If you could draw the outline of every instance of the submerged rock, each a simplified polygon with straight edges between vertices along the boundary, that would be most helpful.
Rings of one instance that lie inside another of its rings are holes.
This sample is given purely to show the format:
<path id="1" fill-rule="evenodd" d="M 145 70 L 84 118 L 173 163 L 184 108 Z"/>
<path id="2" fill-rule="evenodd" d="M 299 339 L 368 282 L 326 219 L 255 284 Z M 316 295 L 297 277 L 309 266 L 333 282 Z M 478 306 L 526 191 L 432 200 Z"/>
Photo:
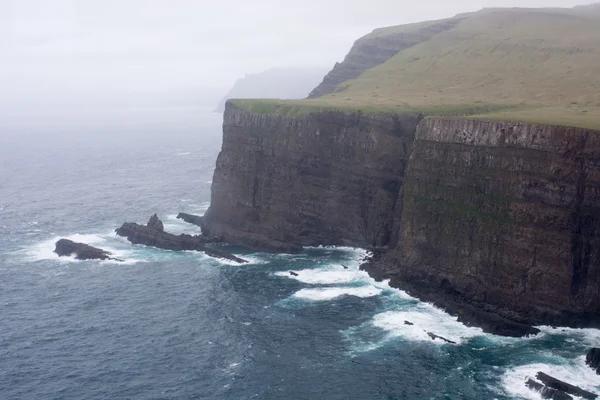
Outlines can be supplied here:
<path id="1" fill-rule="evenodd" d="M 540 394 L 543 399 L 562 400 L 573 400 L 573 397 L 559 390 L 554 389 L 547 387 L 542 384 L 531 379 L 528 379 L 525 384 L 529 388 L 540 393 Z"/>
<path id="2" fill-rule="evenodd" d="M 299 276 L 299 274 L 293 271 L 290 271 L 290 275 L 298 277 L 296 276 Z"/>
<path id="3" fill-rule="evenodd" d="M 191 214 L 185 213 L 180 213 L 177 215 L 177 219 L 181 219 L 186 222 L 197 226 L 202 227 L 202 225 L 203 217 Z"/>
<path id="4" fill-rule="evenodd" d="M 439 339 L 444 341 L 450 344 L 456 344 L 456 342 L 443 337 L 435 334 L 431 332 L 427 332 L 427 334 L 432 340 Z"/>
<path id="5" fill-rule="evenodd" d="M 600 348 L 593 348 L 588 351 L 588 352 L 586 356 L 586 364 L 596 371 L 597 374 L 600 374 Z"/>
<path id="6" fill-rule="evenodd" d="M 111 253 L 101 249 L 82 243 L 74 242 L 67 239 L 61 239 L 56 242 L 56 246 L 54 252 L 59 255 L 59 257 L 74 255 L 77 260 L 91 260 L 95 259 L 100 260 L 105 260 L 124 261 L 119 259 L 111 257 Z"/>
<path id="7" fill-rule="evenodd" d="M 132 244 L 140 244 L 157 248 L 176 251 L 202 251 L 212 257 L 226 259 L 240 263 L 247 263 L 247 261 L 226 252 L 206 247 L 206 243 L 212 243 L 212 241 L 203 236 L 199 235 L 194 236 L 186 234 L 175 235 L 164 231 L 162 222 L 155 213 L 150 219 L 147 225 L 140 225 L 136 223 L 125 223 L 115 231 L 119 236 L 126 237 Z"/>
<path id="8" fill-rule="evenodd" d="M 587 400 L 593 400 L 599 397 L 595 394 L 568 383 L 555 378 L 546 374 L 542 372 L 538 372 L 535 377 L 546 386 L 549 388 L 572 395 L 580 397 Z M 556 399 L 561 397 L 546 397 L 549 398 Z"/>

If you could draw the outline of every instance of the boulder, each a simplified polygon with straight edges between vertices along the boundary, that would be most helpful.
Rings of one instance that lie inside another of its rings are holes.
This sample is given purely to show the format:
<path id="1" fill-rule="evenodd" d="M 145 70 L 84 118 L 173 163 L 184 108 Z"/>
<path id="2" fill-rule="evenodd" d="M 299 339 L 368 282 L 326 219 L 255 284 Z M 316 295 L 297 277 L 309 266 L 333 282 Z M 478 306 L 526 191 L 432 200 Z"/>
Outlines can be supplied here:
<path id="1" fill-rule="evenodd" d="M 596 371 L 597 374 L 600 374 L 600 348 L 593 348 L 588 351 L 586 358 L 586 364 Z"/>
<path id="2" fill-rule="evenodd" d="M 105 260 L 124 261 L 122 260 L 111 257 L 111 253 L 101 249 L 82 243 L 74 242 L 67 239 L 61 239 L 56 242 L 56 246 L 54 252 L 59 255 L 59 257 L 74 255 L 77 260 Z"/>
<path id="3" fill-rule="evenodd" d="M 177 215 L 177 219 L 181 219 L 186 222 L 197 226 L 202 227 L 202 225 L 203 217 L 195 215 L 184 213 L 180 213 Z"/>
<path id="4" fill-rule="evenodd" d="M 136 223 L 125 223 L 115 231 L 118 236 L 126 237 L 132 244 L 140 244 L 157 248 L 176 251 L 202 251 L 212 257 L 227 259 L 240 263 L 247 263 L 247 261 L 226 252 L 206 247 L 206 243 L 211 243 L 211 241 L 205 237 L 200 235 L 191 235 L 185 234 L 175 235 L 164 231 L 162 222 L 155 214 L 150 219 L 147 225 L 140 225 Z"/>

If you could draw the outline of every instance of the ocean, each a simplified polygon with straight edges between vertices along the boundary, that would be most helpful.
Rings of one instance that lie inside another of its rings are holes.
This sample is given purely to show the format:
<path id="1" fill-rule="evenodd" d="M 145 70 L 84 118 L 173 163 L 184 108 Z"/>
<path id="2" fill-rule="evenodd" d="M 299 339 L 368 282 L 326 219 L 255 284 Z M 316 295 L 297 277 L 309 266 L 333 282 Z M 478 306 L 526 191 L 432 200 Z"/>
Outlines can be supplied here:
<path id="1" fill-rule="evenodd" d="M 144 223 L 156 212 L 169 232 L 199 233 L 198 228 L 176 219 L 178 211 L 201 215 L 209 206 L 212 174 L 221 143 L 221 115 L 204 110 L 188 110 L 186 123 L 98 124 L 91 128 L 4 127 L 0 135 L 0 399 L 512 399 L 540 399 L 523 384 L 539 370 L 600 393 L 600 377 L 583 362 L 588 348 L 600 344 L 600 330 L 540 327 L 542 333 L 530 338 L 502 338 L 463 325 L 442 311 L 374 280 L 357 268 L 368 253 L 362 249 L 329 247 L 309 248 L 297 255 L 263 254 L 239 248 L 226 248 L 251 261 L 246 266 L 222 261 L 194 252 L 173 252 L 133 245 L 113 233 L 124 221 Z M 79 261 L 58 257 L 52 252 L 57 239 L 67 238 L 109 250 L 125 262 Z M 428 331 L 449 339 L 457 344 L 430 339 Z"/>

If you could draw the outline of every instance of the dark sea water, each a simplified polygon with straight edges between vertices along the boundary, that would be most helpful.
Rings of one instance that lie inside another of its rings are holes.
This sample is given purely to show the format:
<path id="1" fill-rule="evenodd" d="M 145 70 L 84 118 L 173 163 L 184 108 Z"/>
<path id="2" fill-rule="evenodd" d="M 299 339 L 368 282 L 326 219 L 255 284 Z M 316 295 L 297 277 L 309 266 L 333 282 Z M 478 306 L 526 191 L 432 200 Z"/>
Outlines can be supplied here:
<path id="1" fill-rule="evenodd" d="M 600 343 L 600 331 L 542 327 L 543 334 L 528 339 L 498 338 L 464 326 L 437 309 L 371 279 L 357 268 L 366 251 L 347 248 L 312 248 L 297 256 L 271 255 L 234 249 L 252 262 L 241 267 L 192 252 L 178 253 L 131 245 L 112 232 L 125 221 L 146 222 L 151 213 L 159 213 L 168 231 L 195 233 L 197 228 L 174 219 L 178 212 L 202 214 L 209 205 L 212 172 L 221 143 L 221 115 L 198 111 L 188 124 L 123 127 L 109 125 L 88 130 L 4 128 L 0 135 L 0 399 L 489 399 L 540 398 L 524 387 L 525 378 L 541 370 L 591 390 L 600 390 L 600 378 L 584 365 L 585 350 Z M 103 248 L 126 260 L 122 263 L 60 259 L 52 253 L 55 240 L 64 237 Z M 429 339 L 427 330 L 459 343 L 455 345 Z"/>

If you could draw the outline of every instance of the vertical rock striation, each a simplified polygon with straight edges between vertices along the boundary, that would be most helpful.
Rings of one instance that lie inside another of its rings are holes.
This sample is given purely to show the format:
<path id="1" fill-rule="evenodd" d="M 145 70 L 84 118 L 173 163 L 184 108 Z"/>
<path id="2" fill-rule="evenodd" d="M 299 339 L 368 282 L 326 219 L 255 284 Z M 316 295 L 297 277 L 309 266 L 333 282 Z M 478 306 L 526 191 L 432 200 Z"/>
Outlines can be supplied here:
<path id="1" fill-rule="evenodd" d="M 377 276 L 391 278 L 396 285 L 409 287 L 418 295 L 423 295 L 443 306 L 445 295 L 516 321 L 573 325 L 598 324 L 600 308 L 600 132 L 576 128 L 480 121 L 427 119 L 419 126 L 405 179 L 402 217 L 398 227 L 398 244 L 374 269 Z"/>
<path id="2" fill-rule="evenodd" d="M 366 267 L 375 278 L 390 279 L 392 284 L 460 315 L 465 321 L 488 326 L 489 331 L 512 336 L 533 331 L 505 322 L 599 326 L 600 310 L 600 132 L 576 128 L 454 119 L 424 119 L 419 115 L 371 115 L 331 111 L 289 117 L 249 113 L 229 104 L 224 117 L 224 138 L 213 180 L 211 205 L 203 220 L 203 232 L 210 237 L 262 250 L 290 252 L 299 251 L 302 246 L 335 245 L 388 248 Z"/>
<path id="3" fill-rule="evenodd" d="M 388 244 L 407 161 L 416 126 L 422 116 L 369 115 L 331 111 L 292 117 L 256 114 L 239 109 L 228 103 L 224 118 L 222 150 L 218 158 L 213 180 L 211 205 L 204 218 L 203 231 L 206 235 L 264 250 L 291 252 L 300 250 L 302 246 L 327 245 L 380 246 Z"/>

